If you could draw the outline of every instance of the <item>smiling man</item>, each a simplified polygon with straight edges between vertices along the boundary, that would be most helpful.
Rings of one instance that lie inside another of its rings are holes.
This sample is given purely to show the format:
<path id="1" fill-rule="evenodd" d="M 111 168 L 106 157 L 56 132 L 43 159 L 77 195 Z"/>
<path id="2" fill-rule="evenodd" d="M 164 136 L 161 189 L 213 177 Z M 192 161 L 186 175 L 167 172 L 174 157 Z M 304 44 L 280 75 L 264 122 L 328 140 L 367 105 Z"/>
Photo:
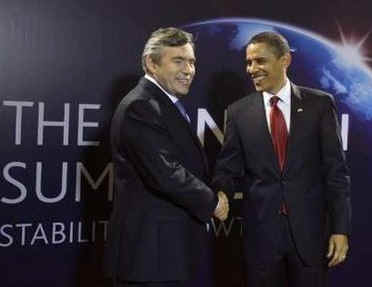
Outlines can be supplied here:
<path id="1" fill-rule="evenodd" d="M 281 35 L 271 32 L 264 32 L 254 36 L 249 42 L 246 48 L 246 70 L 252 79 L 256 92 L 251 94 L 228 107 L 227 125 L 224 144 L 217 161 L 213 184 L 217 190 L 223 190 L 230 195 L 238 191 L 244 193 L 243 212 L 245 228 L 244 240 L 246 268 L 246 287 L 275 287 L 279 286 L 302 287 L 326 286 L 326 270 L 343 262 L 347 257 L 351 215 L 350 198 L 350 180 L 341 141 L 340 131 L 333 97 L 321 91 L 295 85 L 287 78 L 287 71 L 291 61 L 290 49 L 287 40 Z"/>
<path id="2" fill-rule="evenodd" d="M 145 74 L 138 84 L 120 103 L 113 117 L 111 128 L 112 155 L 115 166 L 115 193 L 114 204 L 109 226 L 109 235 L 105 258 L 106 273 L 113 278 L 115 286 L 168 287 L 190 286 L 190 282 L 201 260 L 203 239 L 206 234 L 205 223 L 214 215 L 223 221 L 227 217 L 228 209 L 227 199 L 223 193 L 215 194 L 208 185 L 209 177 L 207 161 L 198 139 L 190 127 L 189 118 L 179 99 L 187 94 L 195 74 L 195 59 L 193 39 L 191 34 L 176 28 L 165 28 L 154 31 L 146 43 L 142 56 L 142 64 Z"/>

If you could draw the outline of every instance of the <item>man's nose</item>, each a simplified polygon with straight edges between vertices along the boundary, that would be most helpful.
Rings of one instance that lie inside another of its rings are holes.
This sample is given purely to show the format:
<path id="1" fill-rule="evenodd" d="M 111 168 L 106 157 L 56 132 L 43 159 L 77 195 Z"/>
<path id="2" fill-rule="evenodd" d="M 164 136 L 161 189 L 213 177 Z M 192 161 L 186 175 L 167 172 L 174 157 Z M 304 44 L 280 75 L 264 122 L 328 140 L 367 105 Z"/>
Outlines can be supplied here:
<path id="1" fill-rule="evenodd" d="M 258 68 L 256 63 L 255 62 L 251 62 L 248 66 L 247 64 L 247 72 L 250 74 L 252 74 L 257 71 Z"/>
<path id="2" fill-rule="evenodd" d="M 192 74 L 196 71 L 195 70 L 194 64 L 186 62 L 184 65 L 183 70 L 184 73 L 187 74 Z"/>

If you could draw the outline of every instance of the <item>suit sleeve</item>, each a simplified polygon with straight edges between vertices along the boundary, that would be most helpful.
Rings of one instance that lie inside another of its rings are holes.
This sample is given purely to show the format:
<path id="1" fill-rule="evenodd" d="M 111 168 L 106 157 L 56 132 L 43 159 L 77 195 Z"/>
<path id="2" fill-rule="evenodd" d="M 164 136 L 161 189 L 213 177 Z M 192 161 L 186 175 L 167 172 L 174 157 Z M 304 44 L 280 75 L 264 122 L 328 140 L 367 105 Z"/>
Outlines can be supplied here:
<path id="1" fill-rule="evenodd" d="M 146 186 L 151 190 L 167 198 L 175 204 L 183 207 L 192 215 L 197 217 L 202 221 L 207 221 L 212 216 L 218 200 L 216 195 L 207 185 L 188 170 L 181 163 L 178 150 L 164 122 L 165 116 L 162 116 L 160 111 L 147 101 L 138 101 L 131 104 L 127 111 L 121 126 L 121 140 L 128 148 L 128 156 L 130 156 Z"/>
<path id="2" fill-rule="evenodd" d="M 327 203 L 330 215 L 331 223 L 331 232 L 334 234 L 349 234 L 351 230 L 351 214 L 350 191 L 350 180 L 349 171 L 346 162 L 345 155 L 343 150 L 339 123 L 338 123 L 335 105 L 334 101 L 332 97 L 324 97 L 326 100 L 325 108 L 322 114 L 321 127 L 322 166 L 325 174 L 326 192 Z"/>
<path id="3" fill-rule="evenodd" d="M 241 144 L 240 137 L 236 128 L 233 116 L 233 111 L 231 107 L 228 108 L 227 117 L 226 129 L 225 133 L 224 142 L 220 152 L 217 158 L 214 176 L 212 183 L 213 188 L 216 190 L 223 190 L 231 198 L 236 191 L 239 184 L 248 176 L 244 176 L 244 163 L 243 152 Z"/>

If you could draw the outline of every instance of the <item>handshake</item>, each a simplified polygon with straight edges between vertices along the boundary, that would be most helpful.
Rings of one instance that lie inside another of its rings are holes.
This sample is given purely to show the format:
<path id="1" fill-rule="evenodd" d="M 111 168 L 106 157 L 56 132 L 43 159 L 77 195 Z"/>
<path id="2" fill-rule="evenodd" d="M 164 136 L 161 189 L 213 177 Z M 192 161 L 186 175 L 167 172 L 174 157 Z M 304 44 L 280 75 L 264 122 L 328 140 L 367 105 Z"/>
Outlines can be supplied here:
<path id="1" fill-rule="evenodd" d="M 217 195 L 218 195 L 218 203 L 216 208 L 214 212 L 214 216 L 218 218 L 219 220 L 223 221 L 227 219 L 229 210 L 229 205 L 227 197 L 224 192 L 220 191 L 219 191 Z"/>

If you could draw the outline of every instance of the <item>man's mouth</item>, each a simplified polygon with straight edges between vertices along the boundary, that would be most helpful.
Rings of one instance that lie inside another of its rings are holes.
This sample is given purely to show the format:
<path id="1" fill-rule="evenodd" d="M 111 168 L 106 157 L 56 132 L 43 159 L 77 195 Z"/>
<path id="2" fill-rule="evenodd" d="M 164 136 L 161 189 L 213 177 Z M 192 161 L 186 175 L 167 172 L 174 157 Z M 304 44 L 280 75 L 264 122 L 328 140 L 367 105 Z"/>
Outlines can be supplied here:
<path id="1" fill-rule="evenodd" d="M 191 80 L 189 79 L 177 79 L 178 82 L 185 86 L 189 86 L 191 84 Z"/>
<path id="2" fill-rule="evenodd" d="M 254 82 L 259 82 L 265 79 L 267 76 L 266 74 L 258 74 L 256 75 L 252 75 L 252 80 L 253 78 Z"/>

